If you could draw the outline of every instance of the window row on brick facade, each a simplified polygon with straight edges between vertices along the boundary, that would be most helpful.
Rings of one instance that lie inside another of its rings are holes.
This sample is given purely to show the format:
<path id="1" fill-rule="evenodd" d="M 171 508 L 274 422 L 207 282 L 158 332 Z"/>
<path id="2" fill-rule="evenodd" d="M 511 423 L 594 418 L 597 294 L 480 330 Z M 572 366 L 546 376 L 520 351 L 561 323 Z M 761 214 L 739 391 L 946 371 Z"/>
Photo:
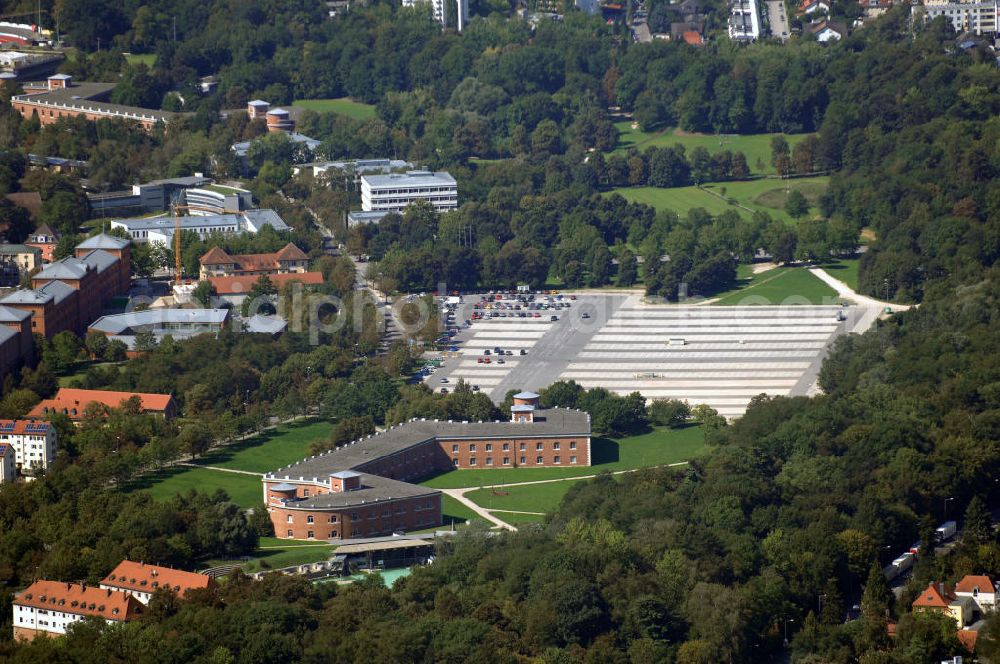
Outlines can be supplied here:
<path id="1" fill-rule="evenodd" d="M 478 466 L 478 461 L 476 457 L 469 457 L 467 466 Z M 495 466 L 493 457 L 486 457 L 484 461 L 484 466 Z M 506 466 L 511 465 L 511 457 L 504 456 L 501 461 L 501 465 Z M 556 455 L 552 459 L 553 464 L 558 465 L 562 465 L 562 456 Z M 546 464 L 543 456 L 536 456 L 534 463 L 538 465 Z M 579 463 L 576 455 L 570 455 L 568 462 L 570 465 Z M 528 465 L 528 456 L 520 456 L 519 461 L 519 465 Z M 460 459 L 454 458 L 452 464 L 456 467 L 460 467 Z"/>
<path id="2" fill-rule="evenodd" d="M 537 451 L 543 451 L 545 448 L 545 442 L 536 442 L 533 448 Z M 494 451 L 494 443 L 484 443 L 484 452 L 490 452 Z M 477 452 L 477 443 L 467 443 L 468 452 Z M 556 441 L 551 444 L 551 449 L 557 451 L 561 449 L 562 442 Z M 528 443 L 520 442 L 518 445 L 518 450 L 523 452 L 528 450 Z M 505 452 L 511 451 L 511 443 L 503 443 L 501 449 Z M 452 453 L 460 453 L 460 444 L 452 444 Z M 575 441 L 571 441 L 568 446 L 570 450 L 577 450 L 577 444 Z"/>

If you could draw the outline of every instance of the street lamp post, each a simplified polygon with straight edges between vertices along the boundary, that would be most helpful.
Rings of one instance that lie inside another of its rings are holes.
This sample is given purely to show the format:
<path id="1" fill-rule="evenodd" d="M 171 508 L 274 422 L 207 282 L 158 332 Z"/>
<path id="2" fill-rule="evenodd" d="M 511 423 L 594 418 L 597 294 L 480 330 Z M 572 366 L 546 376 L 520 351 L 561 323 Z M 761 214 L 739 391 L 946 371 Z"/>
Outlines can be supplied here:
<path id="1" fill-rule="evenodd" d="M 789 643 L 787 631 L 788 623 L 796 621 L 792 618 L 787 618 L 787 616 L 784 620 L 784 647 L 788 647 Z"/>
<path id="2" fill-rule="evenodd" d="M 944 499 L 944 515 L 945 519 L 947 519 L 948 509 L 948 503 L 956 499 L 953 497 L 949 497 Z"/>

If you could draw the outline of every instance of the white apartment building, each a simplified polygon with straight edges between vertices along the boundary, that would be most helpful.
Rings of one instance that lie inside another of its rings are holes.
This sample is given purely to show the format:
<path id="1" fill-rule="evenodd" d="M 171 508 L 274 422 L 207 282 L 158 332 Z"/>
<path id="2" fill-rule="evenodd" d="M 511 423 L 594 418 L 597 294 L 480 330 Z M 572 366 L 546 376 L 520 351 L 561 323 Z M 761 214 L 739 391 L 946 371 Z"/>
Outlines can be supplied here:
<path id="1" fill-rule="evenodd" d="M 997 16 L 1000 11 L 1000 4 L 999 0 L 966 2 L 952 2 L 945 0 L 925 0 L 923 6 L 914 5 L 911 11 L 914 15 L 923 10 L 926 20 L 931 20 L 939 16 L 945 16 L 952 24 L 957 33 L 970 32 L 980 35 L 988 35 L 995 34 L 997 30 Z"/>
<path id="2" fill-rule="evenodd" d="M 758 3 L 754 0 L 734 0 L 731 4 L 728 30 L 729 38 L 734 41 L 747 42 L 755 41 L 761 37 L 760 15 Z"/>
<path id="3" fill-rule="evenodd" d="M 7 445 L 11 447 L 14 453 L 16 469 L 23 475 L 35 470 L 44 470 L 49 468 L 54 460 L 56 455 L 57 434 L 55 428 L 47 422 L 24 420 L 0 420 L 0 446 Z"/>
<path id="4" fill-rule="evenodd" d="M 68 626 L 89 616 L 94 616 L 104 619 L 107 623 L 122 622 L 135 619 L 142 610 L 142 604 L 135 598 L 124 593 L 76 584 L 39 579 L 13 598 L 13 631 L 15 640 L 31 640 L 40 634 L 61 635 L 66 634 Z"/>
<path id="5" fill-rule="evenodd" d="M 0 484 L 13 481 L 15 478 L 15 453 L 13 448 L 9 445 L 0 443 Z"/>
<path id="6" fill-rule="evenodd" d="M 405 173 L 397 173 L 385 175 L 362 175 L 361 180 L 362 209 L 366 212 L 401 212 L 411 203 L 420 200 L 428 201 L 438 212 L 456 209 L 458 205 L 456 180 L 447 172 L 409 171 Z"/>
<path id="7" fill-rule="evenodd" d="M 445 0 L 430 0 L 432 7 L 432 12 L 435 20 L 441 23 L 442 27 L 447 27 L 449 23 L 449 19 Z M 456 3 L 457 8 L 456 27 L 459 32 L 463 31 L 467 25 L 469 20 L 469 9 L 468 0 L 457 0 Z M 407 7 L 411 7 L 415 6 L 417 2 L 427 1 L 425 0 L 402 0 L 402 6 Z"/>

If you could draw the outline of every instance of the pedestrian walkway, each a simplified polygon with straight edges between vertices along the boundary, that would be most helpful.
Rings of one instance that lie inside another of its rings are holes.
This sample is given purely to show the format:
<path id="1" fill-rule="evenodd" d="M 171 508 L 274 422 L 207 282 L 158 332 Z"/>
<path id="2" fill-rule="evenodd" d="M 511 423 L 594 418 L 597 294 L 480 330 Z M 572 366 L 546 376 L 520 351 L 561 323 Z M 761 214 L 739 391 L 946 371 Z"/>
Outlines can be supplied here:
<path id="1" fill-rule="evenodd" d="M 221 467 L 215 466 L 211 466 L 188 462 L 178 462 L 177 465 L 194 468 L 201 468 L 224 472 L 247 475 L 261 478 L 264 474 L 255 472 Z"/>

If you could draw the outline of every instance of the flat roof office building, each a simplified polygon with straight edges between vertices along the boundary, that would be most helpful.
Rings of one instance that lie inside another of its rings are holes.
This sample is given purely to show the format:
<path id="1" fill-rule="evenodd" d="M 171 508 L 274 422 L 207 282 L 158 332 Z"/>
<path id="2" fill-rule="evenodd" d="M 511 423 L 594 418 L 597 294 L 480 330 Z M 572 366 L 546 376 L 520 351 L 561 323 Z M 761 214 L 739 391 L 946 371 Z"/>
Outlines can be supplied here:
<path id="1" fill-rule="evenodd" d="M 428 201 L 438 212 L 456 209 L 458 205 L 457 186 L 456 180 L 447 172 L 409 171 L 405 173 L 396 173 L 384 175 L 361 175 L 361 186 L 362 209 L 366 212 L 389 211 L 401 212 L 411 203 L 421 200 Z"/>

